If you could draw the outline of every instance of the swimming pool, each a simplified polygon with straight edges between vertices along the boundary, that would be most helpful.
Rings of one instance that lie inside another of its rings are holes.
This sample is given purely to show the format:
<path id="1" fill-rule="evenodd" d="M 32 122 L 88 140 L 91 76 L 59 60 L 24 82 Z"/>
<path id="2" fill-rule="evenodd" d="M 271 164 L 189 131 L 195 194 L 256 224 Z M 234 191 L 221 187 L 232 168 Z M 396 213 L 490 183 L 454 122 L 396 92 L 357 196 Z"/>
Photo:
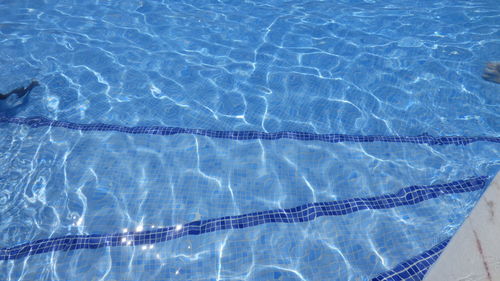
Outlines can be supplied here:
<path id="1" fill-rule="evenodd" d="M 3 104 L 0 120 L 0 230 L 0 279 L 35 280 L 419 280 L 464 220 L 499 168 L 499 85 L 483 81 L 480 76 L 485 62 L 500 59 L 500 9 L 494 0 L 425 2 L 421 1 L 206 1 L 200 2 L 130 1 L 96 1 L 3 1 L 0 5 L 0 92 L 5 93 L 36 78 L 41 84 L 17 104 Z"/>

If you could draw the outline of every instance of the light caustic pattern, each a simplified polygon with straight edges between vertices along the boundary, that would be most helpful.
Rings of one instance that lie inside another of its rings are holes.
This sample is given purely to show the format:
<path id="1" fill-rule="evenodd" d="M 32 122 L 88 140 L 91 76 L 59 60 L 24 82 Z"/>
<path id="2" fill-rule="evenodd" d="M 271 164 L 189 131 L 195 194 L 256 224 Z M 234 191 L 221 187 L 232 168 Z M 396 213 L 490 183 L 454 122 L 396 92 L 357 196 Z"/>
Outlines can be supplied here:
<path id="1" fill-rule="evenodd" d="M 14 83 L 12 77 L 20 76 L 29 79 L 37 75 L 45 86 L 45 94 L 33 97 L 40 106 L 30 108 L 26 114 L 52 117 L 59 120 L 137 125 L 162 123 L 170 126 L 224 130 L 231 129 L 265 131 L 304 131 L 324 133 L 414 135 L 426 132 L 433 135 L 495 134 L 498 117 L 498 101 L 497 88 L 482 81 L 479 74 L 499 43 L 495 36 L 498 24 L 494 1 L 467 2 L 444 1 L 423 5 L 412 1 L 379 3 L 340 1 L 335 3 L 303 2 L 167 3 L 148 1 L 129 1 L 119 4 L 106 1 L 73 3 L 65 0 L 42 7 L 26 7 L 22 4 L 4 4 L 2 8 L 8 16 L 1 25 L 8 48 L 2 48 L 3 65 L 17 65 L 13 72 L 1 74 L 2 87 Z"/>
<path id="2" fill-rule="evenodd" d="M 477 191 L 485 187 L 487 177 L 479 177 L 440 185 L 428 186 L 413 186 L 402 189 L 393 194 L 386 194 L 382 196 L 366 198 L 358 198 L 328 202 L 315 202 L 291 208 L 257 212 L 243 215 L 194 221 L 189 223 L 166 227 L 161 227 L 144 232 L 143 226 L 138 227 L 134 233 L 125 230 L 123 234 L 93 235 L 76 235 L 40 240 L 10 248 L 0 249 L 0 260 L 8 260 L 19 259 L 32 255 L 55 251 L 67 251 L 81 249 L 95 249 L 104 247 L 150 245 L 150 250 L 157 243 L 180 238 L 187 235 L 199 235 L 216 231 L 221 231 L 231 229 L 242 229 L 268 223 L 296 223 L 310 221 L 323 216 L 340 216 L 364 210 L 372 210 L 392 208 L 399 206 L 412 205 L 447 194 Z M 146 250 L 148 246 L 142 247 Z"/>
<path id="3" fill-rule="evenodd" d="M 498 85 L 483 81 L 480 76 L 485 61 L 500 58 L 500 9 L 495 0 L 422 2 L 416 1 L 190 1 L 3 1 L 0 6 L 0 92 L 4 93 L 35 77 L 42 86 L 34 90 L 23 104 L 0 112 L 0 222 L 2 251 L 37 241 L 65 237 L 120 237 L 115 242 L 122 246 L 69 251 L 76 239 L 46 245 L 51 252 L 0 262 L 0 279 L 74 280 L 95 278 L 109 280 L 359 280 L 404 276 L 413 271 L 417 281 L 422 272 L 403 265 L 423 264 L 438 255 L 478 199 L 484 188 L 457 193 L 447 193 L 421 202 L 382 209 L 366 209 L 339 216 L 315 216 L 312 220 L 290 223 L 269 222 L 245 228 L 233 227 L 200 235 L 184 235 L 173 240 L 135 245 L 131 232 L 140 235 L 163 230 L 186 234 L 188 224 L 271 211 L 286 210 L 310 204 L 386 196 L 411 186 L 429 186 L 485 176 L 490 178 L 498 171 L 499 105 Z M 36 248 L 18 248 L 20 257 Z M 161 137 L 157 135 L 163 129 L 177 134 Z"/>

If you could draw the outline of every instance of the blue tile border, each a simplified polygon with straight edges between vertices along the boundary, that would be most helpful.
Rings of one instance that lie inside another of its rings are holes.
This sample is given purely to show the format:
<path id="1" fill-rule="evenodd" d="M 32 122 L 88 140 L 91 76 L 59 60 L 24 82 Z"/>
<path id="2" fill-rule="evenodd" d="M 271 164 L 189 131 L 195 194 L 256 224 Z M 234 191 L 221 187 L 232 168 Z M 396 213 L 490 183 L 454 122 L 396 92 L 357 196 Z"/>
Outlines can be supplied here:
<path id="1" fill-rule="evenodd" d="M 71 235 L 34 241 L 9 248 L 0 248 L 0 260 L 13 260 L 22 258 L 27 256 L 57 251 L 67 251 L 81 249 L 95 249 L 104 247 L 133 246 L 158 243 L 171 240 L 190 235 L 197 235 L 231 229 L 242 229 L 268 223 L 294 223 L 311 221 L 321 216 L 340 216 L 363 210 L 384 209 L 407 205 L 411 205 L 447 194 L 469 192 L 480 190 L 484 188 L 490 177 L 482 176 L 443 184 L 424 186 L 412 186 L 403 188 L 395 193 L 365 198 L 357 198 L 335 201 L 310 203 L 287 209 L 280 209 L 250 213 L 241 215 L 194 221 L 180 225 L 166 227 L 148 231 L 107 234 L 77 235 Z"/>
<path id="2" fill-rule="evenodd" d="M 446 246 L 450 242 L 451 237 L 442 241 L 430 249 L 410 259 L 399 264 L 395 267 L 388 271 L 383 273 L 372 279 L 372 281 L 396 281 L 407 280 L 418 281 L 422 280 L 427 272 L 431 266 L 438 258 Z"/>
<path id="3" fill-rule="evenodd" d="M 7 117 L 0 117 L 0 123 L 7 123 L 27 125 L 34 128 L 41 127 L 55 127 L 81 131 L 112 131 L 133 134 L 163 135 L 162 136 L 181 134 L 188 134 L 199 135 L 214 138 L 218 138 L 236 140 L 268 140 L 289 139 L 307 141 L 320 141 L 333 143 L 348 142 L 378 142 L 409 143 L 435 145 L 465 145 L 479 141 L 500 143 L 500 137 L 482 136 L 469 137 L 463 136 L 444 136 L 436 137 L 426 134 L 415 136 L 405 136 L 359 135 L 333 134 L 320 134 L 305 132 L 286 131 L 271 133 L 255 131 L 222 131 L 161 126 L 144 126 L 130 127 L 118 125 L 102 124 L 98 123 L 90 124 L 82 124 L 70 122 L 53 120 L 42 117 L 19 118 Z"/>

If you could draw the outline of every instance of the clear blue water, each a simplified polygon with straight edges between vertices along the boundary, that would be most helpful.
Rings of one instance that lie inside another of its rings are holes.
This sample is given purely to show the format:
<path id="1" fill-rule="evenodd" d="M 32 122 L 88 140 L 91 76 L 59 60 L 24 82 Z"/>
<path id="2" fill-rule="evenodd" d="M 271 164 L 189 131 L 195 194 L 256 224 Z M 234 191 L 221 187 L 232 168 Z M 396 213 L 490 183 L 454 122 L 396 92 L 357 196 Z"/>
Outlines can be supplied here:
<path id="1" fill-rule="evenodd" d="M 497 0 L 463 1 L 201 1 L 45 1 L 1 1 L 0 6 L 0 93 L 4 93 L 35 78 L 42 84 L 18 104 L 1 104 L 2 116 L 24 118 L 42 116 L 49 119 L 86 124 L 99 123 L 129 126 L 162 126 L 233 131 L 250 130 L 264 132 L 292 131 L 362 135 L 384 135 L 483 136 L 500 137 L 500 86 L 480 79 L 486 61 L 500 60 L 500 7 Z M 193 221 L 297 206 L 301 204 L 390 194 L 406 186 L 445 183 L 477 176 L 494 176 L 500 169 L 499 144 L 490 142 L 436 146 L 407 143 L 330 143 L 284 139 L 236 141 L 187 134 L 164 136 L 74 130 L 50 127 L 34 128 L 18 124 L 0 123 L 0 249 L 32 241 L 75 234 L 107 234 L 125 231 L 141 231 Z M 52 252 L 0 263 L 0 279 L 27 280 L 367 280 L 428 249 L 455 233 L 482 191 L 446 195 L 409 206 L 358 212 L 344 216 L 322 217 L 309 222 L 289 224 L 271 224 L 185 237 L 153 245 Z"/>

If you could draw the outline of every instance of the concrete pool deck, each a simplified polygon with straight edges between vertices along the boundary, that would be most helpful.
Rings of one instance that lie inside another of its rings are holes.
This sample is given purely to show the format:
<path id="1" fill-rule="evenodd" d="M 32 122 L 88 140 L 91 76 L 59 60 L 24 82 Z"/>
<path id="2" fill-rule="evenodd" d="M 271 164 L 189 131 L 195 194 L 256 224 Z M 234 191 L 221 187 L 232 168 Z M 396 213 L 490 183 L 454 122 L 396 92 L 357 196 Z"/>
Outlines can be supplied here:
<path id="1" fill-rule="evenodd" d="M 439 258 L 429 271 L 423 281 L 467 281 L 486 280 L 491 281 L 500 280 L 500 200 L 500 171 L 494 179 L 461 227 L 452 239 Z"/>

